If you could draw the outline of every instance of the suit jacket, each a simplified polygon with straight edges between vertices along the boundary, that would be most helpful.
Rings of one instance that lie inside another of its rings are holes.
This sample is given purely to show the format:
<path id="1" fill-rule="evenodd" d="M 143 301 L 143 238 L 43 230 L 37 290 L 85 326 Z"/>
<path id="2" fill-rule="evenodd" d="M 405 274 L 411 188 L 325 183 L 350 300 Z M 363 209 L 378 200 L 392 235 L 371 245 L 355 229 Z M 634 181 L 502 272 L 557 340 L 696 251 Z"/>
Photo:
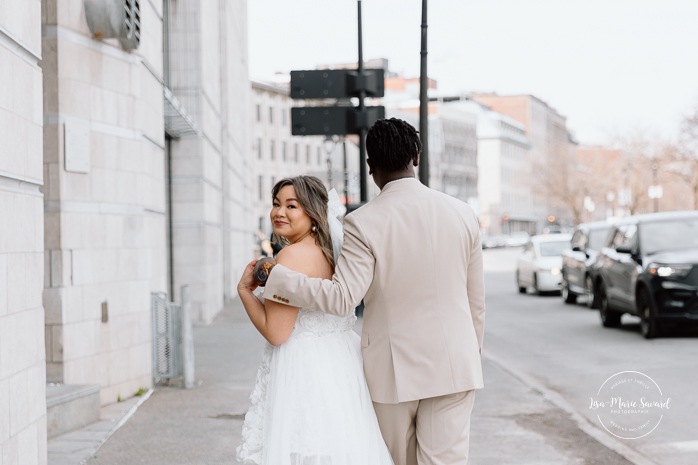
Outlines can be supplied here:
<path id="1" fill-rule="evenodd" d="M 280 265 L 274 266 L 266 284 L 265 297 L 297 307 L 319 309 L 331 314 L 344 315 L 352 313 L 363 297 L 365 304 L 361 342 L 366 378 L 373 401 L 390 404 L 445 395 L 483 387 L 481 360 L 485 307 L 481 240 L 478 222 L 472 209 L 465 203 L 422 185 L 418 180 L 410 178 L 387 184 L 376 198 L 345 217 L 343 245 L 332 280 L 310 278 Z"/>

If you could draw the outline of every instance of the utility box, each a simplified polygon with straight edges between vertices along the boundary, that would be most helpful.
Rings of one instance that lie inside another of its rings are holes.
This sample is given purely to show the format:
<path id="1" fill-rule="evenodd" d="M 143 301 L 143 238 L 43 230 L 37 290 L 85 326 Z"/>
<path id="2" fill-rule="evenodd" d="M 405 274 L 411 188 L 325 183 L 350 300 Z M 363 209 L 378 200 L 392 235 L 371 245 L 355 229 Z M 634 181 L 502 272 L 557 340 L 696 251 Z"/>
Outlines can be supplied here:
<path id="1" fill-rule="evenodd" d="M 140 12 L 140 0 L 83 0 L 87 24 L 95 39 L 117 38 L 125 50 L 134 50 L 139 47 L 141 33 Z"/>

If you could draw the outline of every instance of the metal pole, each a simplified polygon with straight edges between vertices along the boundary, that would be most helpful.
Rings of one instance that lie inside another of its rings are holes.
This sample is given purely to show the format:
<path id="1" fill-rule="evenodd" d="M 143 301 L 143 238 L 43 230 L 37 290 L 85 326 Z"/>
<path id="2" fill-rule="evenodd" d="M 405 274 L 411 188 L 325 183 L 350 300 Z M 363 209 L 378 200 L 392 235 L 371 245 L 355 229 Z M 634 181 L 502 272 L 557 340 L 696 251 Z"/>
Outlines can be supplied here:
<path id="1" fill-rule="evenodd" d="M 349 175 L 347 165 L 347 153 L 346 138 L 343 138 L 342 144 L 343 146 L 343 174 L 344 188 L 345 206 L 348 212 L 349 200 L 349 189 L 348 185 L 349 179 Z"/>
<path id="2" fill-rule="evenodd" d="M 194 346 L 192 325 L 191 318 L 191 303 L 190 290 L 188 285 L 181 286 L 181 305 L 182 327 L 182 341 L 183 371 L 184 387 L 188 389 L 192 388 L 195 380 L 194 357 Z"/>
<path id="3" fill-rule="evenodd" d="M 360 199 L 361 203 L 367 202 L 367 184 L 366 139 L 367 129 L 362 127 L 360 130 L 360 165 L 359 169 L 360 179 Z M 361 0 L 357 0 L 358 12 L 358 72 L 359 76 L 363 75 L 364 71 L 362 44 L 362 23 Z M 365 108 L 364 99 L 366 95 L 365 90 L 361 90 L 359 96 L 359 112 L 363 112 Z"/>
<path id="4" fill-rule="evenodd" d="M 419 178 L 422 183 L 427 186 L 429 185 L 429 168 L 428 145 L 428 85 L 427 62 L 427 0 L 422 0 L 421 48 L 420 85 L 420 117 L 419 128 L 422 145 L 422 152 L 419 165 Z"/>

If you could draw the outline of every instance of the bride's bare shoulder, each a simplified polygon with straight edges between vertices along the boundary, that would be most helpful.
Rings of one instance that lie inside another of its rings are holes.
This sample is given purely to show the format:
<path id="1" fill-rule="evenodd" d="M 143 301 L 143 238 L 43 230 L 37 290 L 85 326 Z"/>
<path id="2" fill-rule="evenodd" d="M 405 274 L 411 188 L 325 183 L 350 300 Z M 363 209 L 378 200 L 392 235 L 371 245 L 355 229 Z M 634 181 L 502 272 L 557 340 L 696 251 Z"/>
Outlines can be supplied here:
<path id="1" fill-rule="evenodd" d="M 301 272 L 309 276 L 313 276 L 324 275 L 322 268 L 318 266 L 326 262 L 321 248 L 316 245 L 305 243 L 286 245 L 275 257 L 277 263 L 295 271 Z"/>

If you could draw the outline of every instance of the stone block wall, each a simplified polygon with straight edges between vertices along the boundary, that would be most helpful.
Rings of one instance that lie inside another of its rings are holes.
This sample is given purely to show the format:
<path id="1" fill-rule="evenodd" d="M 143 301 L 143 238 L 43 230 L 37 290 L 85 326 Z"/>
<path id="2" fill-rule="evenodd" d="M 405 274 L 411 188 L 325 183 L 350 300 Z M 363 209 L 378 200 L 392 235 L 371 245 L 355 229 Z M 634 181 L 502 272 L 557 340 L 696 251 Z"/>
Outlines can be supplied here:
<path id="1" fill-rule="evenodd" d="M 158 2 L 141 2 L 141 44 L 134 52 L 125 51 L 116 39 L 95 40 L 88 27 L 82 0 L 44 0 L 43 33 L 44 104 L 45 250 L 44 304 L 46 308 L 46 349 L 48 381 L 70 384 L 100 384 L 102 404 L 129 397 L 142 387 L 148 388 L 152 382 L 150 293 L 166 291 L 165 160 L 162 79 L 162 8 Z"/>
<path id="2" fill-rule="evenodd" d="M 42 161 L 42 73 L 38 64 L 41 58 L 41 1 L 28 0 L 21 2 L 0 2 L 0 462 L 4 465 L 46 465 L 46 411 L 45 392 L 44 315 L 41 297 L 43 281 L 43 204 L 40 190 L 43 180 Z"/>
<path id="3" fill-rule="evenodd" d="M 235 286 L 245 264 L 251 259 L 254 236 L 251 199 L 251 176 L 253 164 L 249 151 L 249 107 L 250 93 L 247 64 L 246 2 L 179 0 L 170 2 L 169 48 L 170 52 L 168 81 L 174 93 L 200 128 L 200 133 L 182 137 L 171 141 L 173 205 L 174 289 L 186 284 L 191 286 L 193 316 L 200 323 L 209 323 L 221 309 L 226 301 L 236 297 Z"/>

